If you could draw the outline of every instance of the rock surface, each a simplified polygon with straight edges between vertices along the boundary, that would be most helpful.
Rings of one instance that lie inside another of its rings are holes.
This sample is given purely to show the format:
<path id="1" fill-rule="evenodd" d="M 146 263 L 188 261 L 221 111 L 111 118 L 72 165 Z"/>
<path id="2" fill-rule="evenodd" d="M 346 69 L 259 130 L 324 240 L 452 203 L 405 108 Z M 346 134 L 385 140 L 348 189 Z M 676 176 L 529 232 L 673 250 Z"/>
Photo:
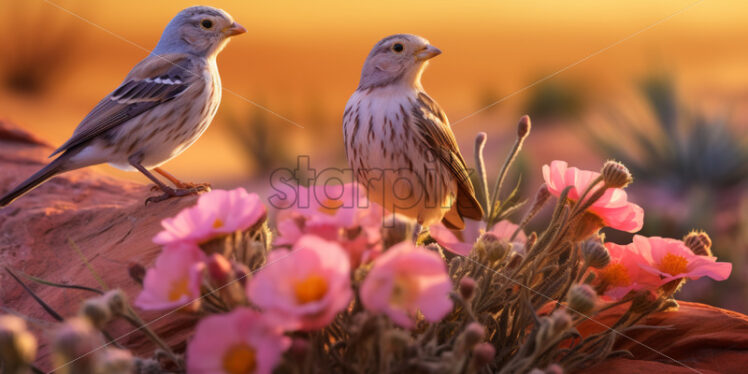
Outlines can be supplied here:
<path id="1" fill-rule="evenodd" d="M 195 203 L 196 197 L 176 199 L 144 207 L 144 198 L 154 193 L 146 186 L 102 176 L 85 169 L 58 176 L 0 211 L 0 265 L 54 282 L 104 288 L 84 262 L 84 257 L 108 288 L 123 288 L 132 300 L 137 294 L 140 286 L 128 276 L 128 265 L 136 263 L 149 267 L 161 249 L 150 241 L 160 229 L 160 220 L 174 215 L 183 208 Z M 695 303 L 682 303 L 678 311 L 656 314 L 646 319 L 645 324 L 664 328 L 630 331 L 625 334 L 638 342 L 621 337 L 617 348 L 630 350 L 634 359 L 611 359 L 584 371 L 590 373 L 741 373 L 748 367 L 748 316 Z M 52 149 L 39 139 L 0 122 L 0 193 L 7 191 L 43 165 Z M 29 317 L 42 345 L 37 365 L 47 371 L 53 369 L 46 346 L 53 319 L 3 270 L 0 274 L 0 312 L 17 312 Z M 184 314 L 140 313 L 169 344 L 183 344 L 195 319 Z M 64 317 L 76 314 L 81 301 L 93 294 L 84 291 L 54 288 L 27 281 L 28 285 L 44 300 Z M 121 344 L 144 356 L 155 348 L 142 333 L 123 323 L 115 322 L 107 330 Z M 612 324 L 621 313 L 621 309 L 613 309 L 597 319 L 602 324 Z M 586 334 L 602 328 L 599 323 L 589 322 L 579 328 Z"/>
<path id="2" fill-rule="evenodd" d="M 150 187 L 103 176 L 86 169 L 67 173 L 56 177 L 4 208 L 0 209 L 0 264 L 13 270 L 18 274 L 29 274 L 52 282 L 82 285 L 103 289 L 93 273 L 86 268 L 84 257 L 109 288 L 122 288 L 132 300 L 137 294 L 139 286 L 128 274 L 128 265 L 137 263 L 147 266 L 151 264 L 161 249 L 150 241 L 160 229 L 160 221 L 195 203 L 196 197 L 187 197 L 144 206 L 145 197 L 156 193 L 150 191 Z M 11 128 L 7 124 L 0 127 L 0 194 L 6 192 L 43 166 L 52 148 L 32 136 Z M 0 307 L 26 315 L 39 322 L 34 325 L 41 338 L 41 348 L 38 366 L 47 370 L 53 369 L 45 348 L 52 318 L 2 269 L 0 273 Z M 67 317 L 76 313 L 81 301 L 95 295 L 89 292 L 51 287 L 25 280 L 32 290 L 60 314 Z M 151 351 L 153 347 L 141 332 L 135 332 L 130 325 L 118 322 L 111 325 L 110 333 L 114 338 L 121 337 L 120 343 L 139 352 Z M 185 325 L 191 318 L 181 315 L 171 315 L 167 318 L 159 319 L 151 326 L 173 343 L 184 339 Z M 147 321 L 156 320 L 164 313 L 140 313 Z"/>

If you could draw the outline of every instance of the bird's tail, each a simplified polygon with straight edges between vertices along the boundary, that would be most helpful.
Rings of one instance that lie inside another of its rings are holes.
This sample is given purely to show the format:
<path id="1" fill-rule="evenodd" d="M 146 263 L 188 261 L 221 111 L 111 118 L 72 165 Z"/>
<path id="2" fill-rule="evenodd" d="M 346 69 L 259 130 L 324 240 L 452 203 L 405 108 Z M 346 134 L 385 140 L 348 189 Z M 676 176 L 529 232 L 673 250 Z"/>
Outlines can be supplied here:
<path id="1" fill-rule="evenodd" d="M 70 154 L 64 154 L 59 157 L 34 174 L 12 190 L 0 198 L 0 207 L 5 207 L 18 198 L 27 193 L 54 176 L 63 172 L 70 170 L 65 164 L 69 158 Z"/>

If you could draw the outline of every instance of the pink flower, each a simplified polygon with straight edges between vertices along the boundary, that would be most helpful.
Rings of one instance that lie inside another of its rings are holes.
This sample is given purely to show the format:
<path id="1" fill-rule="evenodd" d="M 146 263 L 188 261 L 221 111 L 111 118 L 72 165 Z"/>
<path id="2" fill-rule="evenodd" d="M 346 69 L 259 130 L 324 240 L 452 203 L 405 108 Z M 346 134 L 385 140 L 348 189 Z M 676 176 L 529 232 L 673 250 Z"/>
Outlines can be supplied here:
<path id="1" fill-rule="evenodd" d="M 409 242 L 403 242 L 392 247 L 374 262 L 373 267 L 362 283 L 360 293 L 363 304 L 369 311 L 386 314 L 397 324 L 406 328 L 412 328 L 415 324 L 414 320 L 419 310 L 427 321 L 436 322 L 442 319 L 452 308 L 452 303 L 449 294 L 452 289 L 452 285 L 444 262 L 438 254 L 420 247 L 415 247 Z"/>
<path id="2" fill-rule="evenodd" d="M 603 226 L 633 233 L 639 231 L 643 224 L 643 209 L 638 205 L 628 202 L 626 192 L 619 188 L 608 188 L 600 198 L 586 210 L 600 220 Z M 598 177 L 601 173 L 578 169 L 574 167 L 568 167 L 567 162 L 557 160 L 548 165 L 544 165 L 542 169 L 544 179 L 550 193 L 558 198 L 566 186 L 573 186 L 566 197 L 573 201 L 577 201 L 588 187 L 592 181 Z M 592 195 L 598 186 L 586 196 Z"/>
<path id="3" fill-rule="evenodd" d="M 697 279 L 704 276 L 720 281 L 727 279 L 732 269 L 732 264 L 724 262 L 716 262 L 716 257 L 696 255 L 680 240 L 658 237 L 646 237 L 635 234 L 633 243 L 628 246 L 635 246 L 641 254 L 644 261 L 639 264 L 643 270 L 661 278 L 661 285 L 673 280 L 683 278 Z"/>
<path id="4" fill-rule="evenodd" d="M 240 374 L 248 373 L 267 374 L 271 373 L 280 360 L 282 353 L 290 346 L 291 342 L 289 338 L 283 335 L 283 331 L 271 323 L 259 313 L 248 308 L 241 307 L 227 314 L 209 316 L 201 320 L 197 326 L 195 334 L 187 346 L 186 356 L 187 372 L 197 374 Z"/>
<path id="5" fill-rule="evenodd" d="M 441 222 L 430 226 L 430 235 L 444 248 L 456 254 L 463 256 L 468 256 L 471 252 L 475 243 L 485 231 L 486 225 L 485 221 L 477 221 L 469 219 L 465 219 L 465 228 L 461 231 L 448 229 Z M 508 241 L 518 226 L 506 220 L 502 220 L 494 225 L 492 229 L 487 232 L 494 235 L 500 239 L 504 239 Z M 516 250 L 526 242 L 526 236 L 524 232 L 520 230 L 513 243 Z"/>
<path id="6" fill-rule="evenodd" d="M 204 253 L 195 245 L 182 244 L 178 246 L 165 248 L 158 257 L 153 268 L 148 269 L 143 282 L 143 289 L 135 301 L 135 305 L 144 310 L 161 310 L 179 307 L 192 302 L 190 309 L 196 309 L 199 305 L 200 290 L 205 258 Z"/>
<path id="7" fill-rule="evenodd" d="M 620 245 L 613 243 L 604 243 L 610 254 L 610 263 L 605 267 L 596 271 L 597 275 L 595 282 L 600 290 L 604 295 L 619 301 L 631 291 L 647 290 L 654 292 L 658 288 L 661 283 L 659 278 L 643 270 L 640 266 L 645 260 L 638 247 L 631 244 L 627 245 Z"/>
<path id="8" fill-rule="evenodd" d="M 381 240 L 382 209 L 377 205 L 368 201 L 362 187 L 357 182 L 343 185 L 325 185 L 309 187 L 298 187 L 298 193 L 293 202 L 289 200 L 279 212 L 277 217 L 279 236 L 274 243 L 279 246 L 292 246 L 302 235 L 313 234 L 326 240 L 338 242 L 348 254 L 352 267 L 356 267 L 371 260 L 380 252 L 382 247 Z"/>
<path id="9" fill-rule="evenodd" d="M 311 235 L 304 235 L 294 245 L 292 251 L 281 249 L 274 250 L 269 254 L 266 266 L 259 271 L 251 281 L 247 292 L 251 301 L 266 312 L 274 315 L 285 324 L 294 329 L 310 330 L 322 328 L 331 322 L 339 311 L 348 306 L 352 296 L 350 284 L 350 265 L 346 253 L 337 243 L 327 241 Z"/>
<path id="10" fill-rule="evenodd" d="M 199 244 L 220 236 L 247 229 L 258 223 L 266 214 L 266 210 L 255 193 L 249 194 L 244 188 L 238 188 L 230 191 L 222 190 L 214 190 L 200 196 L 195 206 L 184 209 L 174 217 L 165 219 L 161 223 L 164 229 L 152 239 L 156 244 L 169 245 L 182 242 L 186 242 Z"/>

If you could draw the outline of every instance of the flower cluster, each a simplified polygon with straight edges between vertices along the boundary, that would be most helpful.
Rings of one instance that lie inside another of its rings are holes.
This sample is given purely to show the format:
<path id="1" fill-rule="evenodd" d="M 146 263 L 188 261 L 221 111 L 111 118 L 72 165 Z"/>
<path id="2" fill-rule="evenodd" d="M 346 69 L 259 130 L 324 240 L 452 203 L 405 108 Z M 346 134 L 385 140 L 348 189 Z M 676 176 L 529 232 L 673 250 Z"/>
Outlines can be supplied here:
<path id="1" fill-rule="evenodd" d="M 131 267 L 131 274 L 143 287 L 133 304 L 141 310 L 182 311 L 198 318 L 196 326 L 184 344 L 167 344 L 141 320 L 118 289 L 85 301 L 78 316 L 67 320 L 55 333 L 51 349 L 63 372 L 100 373 L 254 373 L 311 372 L 556 372 L 577 370 L 614 354 L 615 330 L 580 335 L 579 324 L 620 304 L 629 309 L 614 325 L 621 332 L 652 313 L 666 311 L 678 305 L 672 297 L 687 279 L 706 277 L 724 281 L 732 268 L 712 255 L 710 237 L 696 230 L 682 240 L 634 235 L 631 244 L 607 243 L 599 229 L 608 227 L 634 234 L 644 226 L 643 208 L 629 201 L 624 188 L 633 180 L 623 164 L 607 161 L 600 172 L 581 170 L 558 160 L 542 167 L 544 181 L 531 207 L 517 224 L 506 219 L 523 205 L 514 193 L 502 199 L 500 177 L 493 196 L 478 197 L 487 214 L 483 221 L 466 220 L 461 232 L 436 223 L 422 232 L 411 232 L 418 225 L 403 217 L 390 214 L 368 199 L 360 184 L 295 187 L 272 204 L 279 208 L 271 231 L 266 208 L 258 196 L 241 189 L 211 191 L 200 196 L 196 204 L 161 222 L 164 229 L 152 239 L 163 248 L 150 269 Z M 0 315 L 0 359 L 11 369 L 26 370 L 33 358 L 37 345 L 21 320 Z M 111 347 L 86 356 L 105 341 L 107 324 L 119 316 L 147 333 L 160 348 L 151 359 L 135 358 L 127 351 Z M 530 231 L 528 226 L 552 195 L 558 199 L 544 230 Z M 530 130 L 529 118 L 522 118 L 511 161 Z M 488 192 L 481 153 L 477 190 Z M 478 136 L 477 153 L 482 152 L 485 134 Z"/>
<path id="2" fill-rule="evenodd" d="M 439 254 L 408 242 L 399 243 L 380 256 L 382 248 L 381 229 L 384 215 L 380 207 L 367 201 L 358 184 L 347 185 L 299 188 L 300 196 L 311 196 L 307 203 L 290 204 L 276 216 L 279 236 L 272 242 L 272 248 L 259 248 L 267 253 L 265 265 L 253 268 L 234 253 L 208 253 L 215 246 L 205 245 L 238 232 L 257 230 L 263 224 L 265 209 L 256 196 L 242 190 L 209 192 L 200 197 L 197 204 L 162 222 L 164 229 L 153 241 L 164 246 L 153 267 L 148 270 L 143 281 L 143 290 L 134 303 L 142 309 L 161 310 L 177 308 L 188 311 L 217 313 L 200 321 L 187 349 L 185 362 L 188 372 L 269 373 L 277 365 L 284 351 L 291 346 L 287 333 L 316 331 L 326 328 L 348 311 L 356 299 L 371 315 L 387 315 L 396 325 L 412 329 L 421 316 L 427 321 L 437 322 L 453 309 L 449 295 L 453 287 L 444 262 Z M 246 282 L 232 273 L 241 266 L 246 266 Z M 242 294 L 237 296 L 225 291 L 237 286 Z M 361 280 L 355 276 L 365 269 L 368 274 Z"/>

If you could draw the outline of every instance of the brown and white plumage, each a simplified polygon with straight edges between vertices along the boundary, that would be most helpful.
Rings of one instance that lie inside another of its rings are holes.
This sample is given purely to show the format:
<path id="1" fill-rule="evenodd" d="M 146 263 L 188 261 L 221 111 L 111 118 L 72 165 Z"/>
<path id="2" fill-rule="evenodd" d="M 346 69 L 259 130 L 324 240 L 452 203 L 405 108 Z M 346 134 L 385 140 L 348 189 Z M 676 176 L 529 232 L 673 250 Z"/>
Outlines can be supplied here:
<path id="1" fill-rule="evenodd" d="M 359 87 L 349 99 L 344 115 L 344 138 L 348 160 L 359 182 L 367 188 L 370 199 L 381 204 L 390 211 L 414 218 L 419 224 L 428 225 L 442 220 L 450 228 L 463 228 L 463 218 L 480 219 L 483 213 L 475 197 L 466 166 L 448 122 L 447 117 L 438 105 L 423 89 L 420 78 L 428 60 L 441 52 L 424 39 L 415 35 L 397 34 L 384 39 L 375 45 L 365 62 Z"/>
<path id="2" fill-rule="evenodd" d="M 59 155 L 55 160 L 0 199 L 0 206 L 4 206 L 53 176 L 63 172 L 101 163 L 108 163 L 127 170 L 139 170 L 156 183 L 164 192 L 163 196 L 155 200 L 187 194 L 195 191 L 167 187 L 148 172 L 178 155 L 194 143 L 207 128 L 217 111 L 221 96 L 221 84 L 215 58 L 232 36 L 246 31 L 224 11 L 208 7 L 191 7 L 182 11 L 169 23 L 153 53 L 135 66 L 126 77 L 121 85 L 99 102 L 76 128 L 72 137 L 50 156 Z"/>

